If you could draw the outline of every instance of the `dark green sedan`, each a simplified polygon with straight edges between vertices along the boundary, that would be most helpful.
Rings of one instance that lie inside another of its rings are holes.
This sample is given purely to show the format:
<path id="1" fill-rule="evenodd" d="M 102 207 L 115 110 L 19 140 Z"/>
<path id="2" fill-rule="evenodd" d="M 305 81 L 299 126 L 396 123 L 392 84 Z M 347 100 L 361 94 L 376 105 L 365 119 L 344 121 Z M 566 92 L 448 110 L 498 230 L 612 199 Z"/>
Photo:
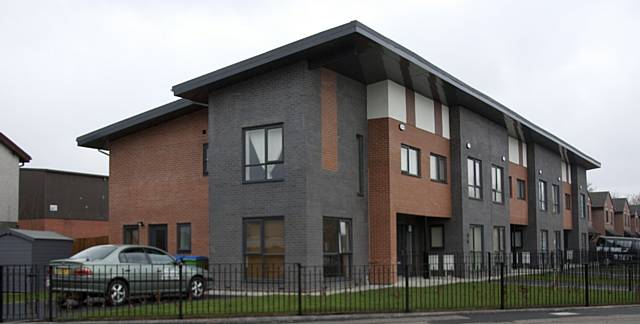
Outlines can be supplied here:
<path id="1" fill-rule="evenodd" d="M 159 298 L 163 295 L 177 295 L 186 294 L 193 299 L 202 298 L 206 293 L 208 277 L 205 269 L 180 264 L 170 255 L 164 251 L 153 247 L 133 245 L 99 245 L 84 250 L 69 258 L 51 261 L 51 280 L 50 284 L 53 291 L 61 293 L 64 297 L 82 301 L 88 297 L 104 297 L 107 303 L 111 305 L 122 305 L 132 298 L 141 297 Z"/>

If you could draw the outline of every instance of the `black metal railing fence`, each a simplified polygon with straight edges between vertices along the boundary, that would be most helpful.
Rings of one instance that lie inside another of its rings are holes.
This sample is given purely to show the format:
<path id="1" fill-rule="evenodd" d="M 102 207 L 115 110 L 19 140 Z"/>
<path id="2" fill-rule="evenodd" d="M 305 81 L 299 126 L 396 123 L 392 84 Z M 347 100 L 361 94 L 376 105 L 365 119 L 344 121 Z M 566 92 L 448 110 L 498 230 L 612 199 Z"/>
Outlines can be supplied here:
<path id="1" fill-rule="evenodd" d="M 460 253 L 441 251 L 408 256 L 400 255 L 397 264 L 346 265 L 342 261 L 337 265 L 313 265 L 267 263 L 261 264 L 210 264 L 207 270 L 179 264 L 145 264 L 91 265 L 79 263 L 48 265 L 0 265 L 0 320 L 5 321 L 41 319 L 59 321 L 84 320 L 216 317 L 385 312 L 400 312 L 471 309 L 504 309 L 534 307 L 583 306 L 640 303 L 640 260 L 637 255 L 570 251 L 535 253 L 520 252 Z"/>

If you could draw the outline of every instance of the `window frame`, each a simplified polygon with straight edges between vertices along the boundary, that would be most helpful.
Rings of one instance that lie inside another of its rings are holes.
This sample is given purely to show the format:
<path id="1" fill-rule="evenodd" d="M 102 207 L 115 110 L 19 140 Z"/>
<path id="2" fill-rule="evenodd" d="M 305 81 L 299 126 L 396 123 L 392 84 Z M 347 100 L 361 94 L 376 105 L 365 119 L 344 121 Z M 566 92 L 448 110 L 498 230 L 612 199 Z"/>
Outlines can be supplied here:
<path id="1" fill-rule="evenodd" d="M 123 226 L 123 241 L 122 239 L 123 244 L 139 245 L 140 243 L 140 228 L 136 223 L 135 225 L 131 224 L 126 224 L 124 225 Z M 126 234 L 127 230 L 134 230 L 136 233 L 136 238 L 137 242 L 127 242 L 126 238 Z"/>
<path id="2" fill-rule="evenodd" d="M 483 200 L 483 187 L 482 166 L 482 161 L 478 159 L 471 157 L 467 157 L 467 195 L 469 199 L 478 200 Z M 468 174 L 469 166 L 470 161 L 473 163 L 473 167 L 474 173 L 471 175 Z M 474 196 L 469 195 L 470 189 L 474 189 Z M 473 180 L 473 184 L 469 184 L 469 180 L 471 177 Z M 476 173 L 477 170 L 476 165 L 480 166 L 479 167 L 479 174 Z M 475 195 L 476 189 L 478 193 L 478 196 Z M 476 182 L 477 179 L 479 179 L 479 183 Z"/>
<path id="3" fill-rule="evenodd" d="M 587 209 L 586 200 L 586 195 L 582 193 L 580 193 L 578 197 L 579 199 L 578 206 L 579 204 L 579 211 L 578 213 L 580 218 L 582 219 L 586 219 L 586 207 Z"/>
<path id="4" fill-rule="evenodd" d="M 547 252 L 549 252 L 549 235 L 548 230 L 540 230 L 541 237 L 540 238 L 540 251 L 544 253 Z"/>
<path id="5" fill-rule="evenodd" d="M 560 186 L 556 184 L 552 184 L 552 196 L 551 194 L 552 200 L 552 213 L 556 214 L 561 212 L 560 211 Z"/>
<path id="6" fill-rule="evenodd" d="M 364 136 L 360 134 L 356 134 L 357 145 L 358 153 L 358 188 L 357 195 L 362 197 L 364 196 L 366 180 L 365 178 L 366 176 L 365 167 L 366 169 L 366 148 Z"/>
<path id="7" fill-rule="evenodd" d="M 498 204 L 504 204 L 504 168 L 494 164 L 491 164 L 491 199 L 493 203 Z M 497 176 L 497 173 L 500 173 L 499 179 Z M 496 179 L 493 179 L 495 175 Z M 495 183 L 495 188 L 494 186 Z"/>
<path id="8" fill-rule="evenodd" d="M 434 182 L 446 184 L 448 182 L 447 169 L 447 159 L 445 156 L 432 152 L 429 157 L 430 169 L 429 167 L 430 175 L 430 180 Z M 436 167 L 436 179 L 431 172 L 431 166 L 433 157 L 435 159 Z M 442 166 L 442 169 L 439 167 Z"/>
<path id="9" fill-rule="evenodd" d="M 516 191 L 517 189 L 516 195 L 516 199 L 526 201 L 526 195 L 527 197 L 526 190 L 526 180 L 517 178 L 516 181 Z M 522 185 L 522 187 L 519 186 Z"/>
<path id="10" fill-rule="evenodd" d="M 192 239 L 193 235 L 191 223 L 188 223 L 184 222 L 182 223 L 177 223 L 176 226 L 176 252 L 182 254 L 191 253 L 193 247 L 192 245 L 193 241 Z M 189 229 L 189 249 L 181 249 L 181 233 L 180 228 L 188 225 Z"/>
<path id="11" fill-rule="evenodd" d="M 548 210 L 548 203 L 547 186 L 547 182 L 539 178 L 538 183 L 538 209 L 541 211 L 547 212 Z"/>
<path id="12" fill-rule="evenodd" d="M 264 217 L 248 217 L 242 219 L 242 244 L 244 275 L 245 280 L 253 282 L 265 282 L 280 281 L 284 280 L 285 273 L 286 241 L 286 226 L 284 216 L 268 216 Z M 283 249 L 282 253 L 265 253 L 265 221 L 282 221 L 283 229 Z M 249 253 L 247 250 L 247 225 L 250 223 L 260 223 L 260 253 L 253 252 Z M 283 260 L 282 267 L 282 276 L 278 278 L 273 278 L 265 274 L 265 265 L 268 265 L 264 261 L 265 256 L 282 256 Z M 261 256 L 261 278 L 250 277 L 248 268 L 249 264 L 247 261 L 247 256 Z"/>
<path id="13" fill-rule="evenodd" d="M 203 165 L 203 176 L 207 176 L 209 175 L 208 168 L 208 164 L 209 160 L 208 155 L 208 151 L 209 143 L 204 143 L 203 146 L 203 157 L 202 161 Z"/>
<path id="14" fill-rule="evenodd" d="M 406 144 L 401 144 L 401 160 L 400 158 L 401 164 L 401 174 L 409 176 L 421 178 L 421 153 L 420 149 L 417 148 Z M 412 151 L 412 150 L 416 152 L 416 159 L 417 157 L 416 165 L 416 169 L 417 173 L 415 174 L 414 174 L 410 172 L 411 168 L 411 161 L 410 157 L 411 157 L 410 151 Z M 407 149 L 407 171 L 403 170 L 402 159 L 403 149 Z"/>
<path id="15" fill-rule="evenodd" d="M 430 225 L 429 228 L 429 248 L 433 250 L 444 250 L 445 248 L 445 241 L 444 236 L 445 238 L 444 225 L 442 224 L 439 224 L 435 225 Z M 441 239 L 442 237 L 442 242 L 441 246 L 434 246 L 433 243 L 433 237 L 432 233 L 433 229 L 437 229 L 436 228 L 440 229 L 442 234 Z"/>
<path id="16" fill-rule="evenodd" d="M 284 174 L 282 178 L 267 179 L 268 166 L 282 164 L 284 168 L 285 154 L 285 148 L 284 141 L 285 137 L 284 130 L 284 123 L 274 123 L 274 124 L 246 127 L 242 128 L 242 167 L 241 171 L 242 175 L 242 183 L 246 184 L 272 182 L 279 182 L 284 181 Z M 246 134 L 249 131 L 258 130 L 261 129 L 264 131 L 265 149 L 265 163 L 248 164 L 246 160 L 246 145 L 247 147 Z M 282 159 L 277 161 L 269 161 L 268 156 L 269 152 L 268 147 L 269 144 L 268 139 L 268 131 L 271 129 L 277 129 L 281 129 Z M 249 167 L 255 167 L 258 166 L 264 166 L 264 178 L 257 180 L 247 180 L 246 175 L 246 169 Z"/>

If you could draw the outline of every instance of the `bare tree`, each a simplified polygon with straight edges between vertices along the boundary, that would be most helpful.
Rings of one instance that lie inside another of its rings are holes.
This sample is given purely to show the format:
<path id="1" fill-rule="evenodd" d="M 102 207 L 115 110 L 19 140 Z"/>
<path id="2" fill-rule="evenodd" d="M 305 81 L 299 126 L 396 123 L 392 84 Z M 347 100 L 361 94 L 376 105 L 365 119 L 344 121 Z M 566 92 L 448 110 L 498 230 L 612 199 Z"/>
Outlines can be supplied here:
<path id="1" fill-rule="evenodd" d="M 640 193 L 635 193 L 637 194 L 630 194 L 628 198 L 630 206 L 631 205 L 639 205 L 640 203 Z"/>

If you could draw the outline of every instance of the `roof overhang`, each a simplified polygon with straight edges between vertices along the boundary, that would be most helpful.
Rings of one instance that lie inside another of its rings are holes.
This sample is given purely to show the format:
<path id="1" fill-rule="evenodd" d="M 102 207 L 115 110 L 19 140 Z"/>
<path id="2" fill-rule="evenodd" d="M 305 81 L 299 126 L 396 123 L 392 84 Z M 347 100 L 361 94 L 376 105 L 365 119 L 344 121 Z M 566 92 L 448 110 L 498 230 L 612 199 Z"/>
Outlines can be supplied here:
<path id="1" fill-rule="evenodd" d="M 19 161 L 19 162 L 24 163 L 31 161 L 31 157 L 28 154 L 1 132 L 0 133 L 0 144 L 4 145 L 6 147 L 18 157 Z"/>
<path id="2" fill-rule="evenodd" d="M 557 152 L 570 161 L 588 169 L 600 168 L 600 162 L 585 154 L 561 139 L 544 130 L 495 100 L 464 83 L 407 49 L 357 21 L 354 21 L 319 33 L 196 78 L 173 86 L 172 90 L 176 96 L 206 104 L 210 93 L 215 90 L 229 85 L 301 60 L 307 61 L 310 68 L 325 67 L 364 83 L 369 84 L 388 79 L 450 106 L 462 106 L 505 126 L 512 136 L 533 141 Z"/>
<path id="3" fill-rule="evenodd" d="M 118 138 L 181 116 L 202 108 L 206 108 L 206 105 L 199 104 L 185 99 L 180 99 L 150 110 L 107 126 L 97 130 L 81 136 L 76 139 L 78 145 L 84 147 L 109 150 L 109 142 Z"/>

